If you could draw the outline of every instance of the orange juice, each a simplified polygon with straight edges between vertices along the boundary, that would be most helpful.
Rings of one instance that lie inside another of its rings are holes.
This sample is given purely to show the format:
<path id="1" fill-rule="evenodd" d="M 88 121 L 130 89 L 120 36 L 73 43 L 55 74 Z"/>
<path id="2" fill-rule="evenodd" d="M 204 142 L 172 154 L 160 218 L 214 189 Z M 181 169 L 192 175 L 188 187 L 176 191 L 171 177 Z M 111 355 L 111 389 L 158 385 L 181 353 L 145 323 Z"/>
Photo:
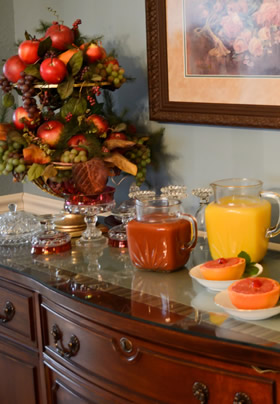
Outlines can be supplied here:
<path id="1" fill-rule="evenodd" d="M 248 252 L 253 262 L 258 262 L 265 256 L 267 249 L 269 240 L 266 236 L 266 231 L 270 228 L 271 212 L 271 204 L 266 200 L 258 197 L 242 196 L 227 196 L 218 200 L 218 202 L 212 202 L 206 207 L 205 214 L 206 227 L 210 250 L 213 260 L 222 257 L 227 258 L 236 256 L 242 251 Z"/>

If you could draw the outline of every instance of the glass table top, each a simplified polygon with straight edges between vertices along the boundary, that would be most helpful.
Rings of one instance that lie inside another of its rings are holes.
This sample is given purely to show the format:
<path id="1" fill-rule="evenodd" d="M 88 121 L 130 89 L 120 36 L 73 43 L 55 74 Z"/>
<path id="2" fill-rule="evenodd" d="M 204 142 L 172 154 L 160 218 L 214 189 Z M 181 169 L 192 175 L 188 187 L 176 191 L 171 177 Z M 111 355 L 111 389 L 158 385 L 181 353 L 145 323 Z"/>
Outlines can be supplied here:
<path id="1" fill-rule="evenodd" d="M 280 314 L 265 320 L 251 321 L 240 320 L 230 316 L 214 303 L 214 298 L 217 292 L 210 291 L 190 277 L 189 270 L 198 263 L 206 260 L 206 256 L 201 253 L 199 242 L 189 261 L 185 267 L 177 271 L 169 273 L 149 272 L 136 269 L 131 263 L 127 249 L 104 246 L 97 248 L 78 247 L 74 238 L 72 244 L 72 250 L 63 253 L 52 255 L 31 255 L 29 246 L 17 247 L 0 247 L 0 266 L 22 273 L 55 290 L 60 293 L 82 302 L 129 318 L 163 327 L 169 328 L 181 333 L 188 333 L 208 338 L 225 340 L 241 344 L 255 345 L 270 350 L 280 351 Z M 280 281 L 280 251 L 270 250 L 262 262 L 263 270 L 262 276 L 269 277 Z"/>

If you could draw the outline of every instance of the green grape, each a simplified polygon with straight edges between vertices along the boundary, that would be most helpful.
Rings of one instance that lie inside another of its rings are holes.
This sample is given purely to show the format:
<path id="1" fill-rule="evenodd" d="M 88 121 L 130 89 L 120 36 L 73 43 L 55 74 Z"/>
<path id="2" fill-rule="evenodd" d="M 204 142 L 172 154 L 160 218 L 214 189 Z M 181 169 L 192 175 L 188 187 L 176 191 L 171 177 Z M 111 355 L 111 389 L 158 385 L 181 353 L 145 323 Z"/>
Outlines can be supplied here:
<path id="1" fill-rule="evenodd" d="M 1 173 L 5 168 L 5 165 L 2 163 L 0 163 L 0 169 Z"/>
<path id="2" fill-rule="evenodd" d="M 79 153 L 80 156 L 83 157 L 81 156 L 86 156 L 87 154 L 87 152 L 85 150 L 81 150 Z"/>
<path id="3" fill-rule="evenodd" d="M 76 149 L 72 149 L 70 153 L 71 154 L 75 156 L 79 153 L 78 152 Z"/>
<path id="4" fill-rule="evenodd" d="M 24 158 L 20 158 L 19 161 L 20 164 L 24 164 L 25 162 Z"/>
<path id="5" fill-rule="evenodd" d="M 13 170 L 13 165 L 10 163 L 9 162 L 6 166 L 5 170 L 6 168 L 6 172 L 7 170 L 9 172 Z"/>
<path id="6" fill-rule="evenodd" d="M 4 150 L 4 148 L 0 146 L 0 154 L 3 154 Z"/>
<path id="7" fill-rule="evenodd" d="M 79 163 L 81 160 L 80 156 L 76 156 L 74 159 L 74 163 Z"/>
<path id="8" fill-rule="evenodd" d="M 21 144 L 17 142 L 13 142 L 13 147 L 16 151 L 17 150 L 21 148 Z"/>
<path id="9" fill-rule="evenodd" d="M 118 78 L 115 78 L 114 80 L 114 84 L 117 85 L 119 85 L 120 82 Z"/>
<path id="10" fill-rule="evenodd" d="M 87 156 L 84 155 L 80 157 L 80 161 L 82 162 L 86 162 L 87 160 Z"/>
<path id="11" fill-rule="evenodd" d="M 24 164 L 20 164 L 15 168 L 15 172 L 17 173 L 21 173 L 24 172 L 26 168 Z"/>
<path id="12" fill-rule="evenodd" d="M 15 158 L 13 160 L 12 158 L 12 163 L 14 166 L 18 166 L 19 162 L 19 160 Z"/>
<path id="13" fill-rule="evenodd" d="M 111 76 L 113 76 L 115 79 L 118 75 L 118 73 L 116 71 L 112 71 Z"/>

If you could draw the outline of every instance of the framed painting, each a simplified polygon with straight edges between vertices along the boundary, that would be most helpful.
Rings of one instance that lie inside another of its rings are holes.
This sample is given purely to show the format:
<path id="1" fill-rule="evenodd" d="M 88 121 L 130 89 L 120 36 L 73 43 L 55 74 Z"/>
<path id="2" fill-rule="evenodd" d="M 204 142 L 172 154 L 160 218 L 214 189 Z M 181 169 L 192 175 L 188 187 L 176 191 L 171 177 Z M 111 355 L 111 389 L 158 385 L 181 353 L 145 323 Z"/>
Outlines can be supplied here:
<path id="1" fill-rule="evenodd" d="M 267 128 L 280 128 L 280 15 L 278 2 L 261 0 L 146 0 L 147 57 L 148 63 L 149 103 L 150 119 L 165 122 L 179 122 L 197 124 Z"/>

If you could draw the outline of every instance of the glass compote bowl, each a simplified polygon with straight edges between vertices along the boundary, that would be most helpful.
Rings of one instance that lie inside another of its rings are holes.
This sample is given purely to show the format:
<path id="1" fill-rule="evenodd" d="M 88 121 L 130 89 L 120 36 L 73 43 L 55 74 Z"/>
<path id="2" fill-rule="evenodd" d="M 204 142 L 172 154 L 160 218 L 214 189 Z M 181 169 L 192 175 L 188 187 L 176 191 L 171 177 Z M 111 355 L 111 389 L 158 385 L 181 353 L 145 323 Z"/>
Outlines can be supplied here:
<path id="1" fill-rule="evenodd" d="M 109 238 L 109 245 L 113 247 L 118 247 L 123 248 L 127 247 L 127 236 L 126 231 L 127 223 L 135 217 L 135 200 L 147 197 L 155 196 L 155 192 L 150 190 L 142 190 L 137 186 L 130 187 L 128 196 L 131 198 L 121 203 L 119 206 L 112 210 L 113 215 L 117 218 L 121 220 L 121 224 L 113 227 L 109 230 L 108 234 Z"/>
<path id="2" fill-rule="evenodd" d="M 96 226 L 98 215 L 111 211 L 115 204 L 114 197 L 115 188 L 107 186 L 102 193 L 95 194 L 91 195 L 64 195 L 65 199 L 64 207 L 65 211 L 74 214 L 80 214 L 84 215 L 84 219 L 86 224 L 86 229 L 82 234 L 80 238 L 77 242 L 77 245 L 84 246 L 90 246 L 94 245 L 97 246 L 104 243 L 107 243 L 107 239 L 103 236 L 101 231 Z"/>
<path id="3" fill-rule="evenodd" d="M 42 231 L 32 237 L 31 244 L 31 253 L 34 254 L 44 254 L 44 255 L 57 253 L 61 253 L 67 251 L 71 249 L 71 237 L 69 234 L 56 230 L 54 222 L 63 219 L 65 212 L 60 212 L 62 213 L 39 215 L 38 219 L 41 223 L 43 227 Z"/>

